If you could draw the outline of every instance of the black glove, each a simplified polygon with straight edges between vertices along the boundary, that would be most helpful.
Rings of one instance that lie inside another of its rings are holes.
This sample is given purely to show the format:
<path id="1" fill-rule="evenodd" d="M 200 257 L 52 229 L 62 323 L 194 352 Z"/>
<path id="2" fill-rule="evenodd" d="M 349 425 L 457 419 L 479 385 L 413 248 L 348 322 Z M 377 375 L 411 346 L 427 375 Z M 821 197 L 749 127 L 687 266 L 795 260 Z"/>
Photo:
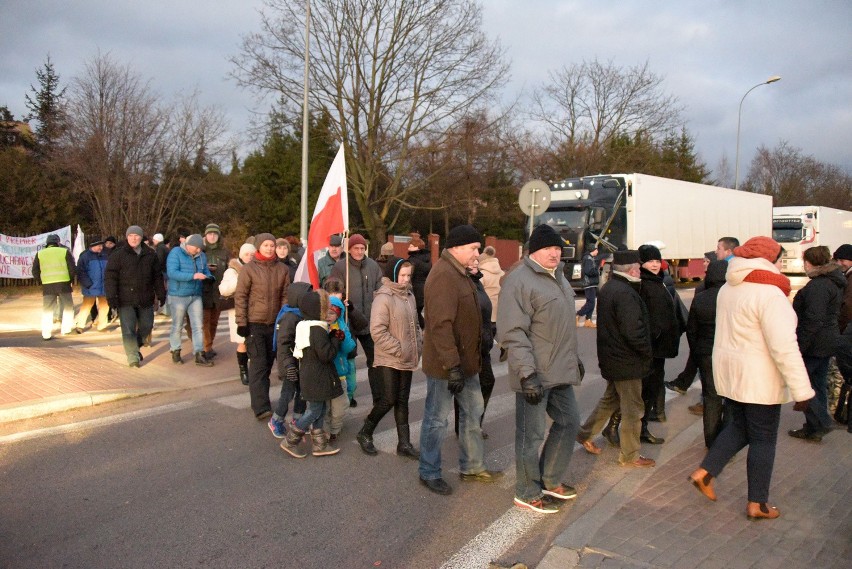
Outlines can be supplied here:
<path id="1" fill-rule="evenodd" d="M 578 357 L 578 366 L 580 378 L 581 380 L 584 378 L 585 374 L 585 368 L 583 363 Z"/>
<path id="2" fill-rule="evenodd" d="M 237 328 L 237 334 L 240 336 L 244 338 L 248 338 L 249 336 L 249 328 L 248 326 L 238 325 Z"/>
<path id="3" fill-rule="evenodd" d="M 332 329 L 330 330 L 329 331 L 329 337 L 331 338 L 335 338 L 340 341 L 343 341 L 345 338 L 345 334 L 342 330 L 338 329 Z"/>
<path id="4" fill-rule="evenodd" d="M 808 408 L 811 400 L 810 399 L 808 400 L 795 402 L 793 407 L 794 411 L 803 412 L 805 412 Z"/>
<path id="5" fill-rule="evenodd" d="M 298 368 L 294 365 L 288 365 L 286 368 L 285 375 L 286 379 L 291 382 L 295 382 L 299 381 L 299 373 Z"/>
<path id="6" fill-rule="evenodd" d="M 449 372 L 448 388 L 451 394 L 456 395 L 463 391 L 465 383 L 465 377 L 460 367 L 454 367 Z"/>
<path id="7" fill-rule="evenodd" d="M 543 393 L 541 383 L 536 373 L 533 373 L 526 378 L 521 379 L 521 392 L 524 396 L 526 401 L 531 405 L 536 405 L 541 401 Z"/>

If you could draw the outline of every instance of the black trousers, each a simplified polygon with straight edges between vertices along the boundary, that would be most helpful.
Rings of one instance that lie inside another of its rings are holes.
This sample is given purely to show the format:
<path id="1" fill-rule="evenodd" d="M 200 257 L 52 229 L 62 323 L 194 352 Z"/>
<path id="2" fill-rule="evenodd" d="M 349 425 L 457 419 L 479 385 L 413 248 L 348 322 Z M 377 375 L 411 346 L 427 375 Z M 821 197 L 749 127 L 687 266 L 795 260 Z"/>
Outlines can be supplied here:
<path id="1" fill-rule="evenodd" d="M 408 404 L 413 372 L 394 369 L 389 367 L 378 366 L 374 369 L 381 382 L 381 396 L 374 404 L 367 418 L 375 425 L 393 408 L 395 424 L 399 426 L 408 424 Z"/>
<path id="2" fill-rule="evenodd" d="M 642 379 L 642 398 L 645 405 L 645 411 L 642 421 L 643 429 L 647 427 L 648 420 L 648 416 L 653 413 L 665 413 L 664 400 L 665 394 L 664 392 L 665 358 L 658 358 L 654 357 L 652 365 L 652 370 L 646 377 Z M 658 404 L 662 397 L 663 405 Z"/>
<path id="3" fill-rule="evenodd" d="M 381 400 L 382 380 L 380 373 L 377 372 L 373 365 L 374 357 L 374 342 L 370 334 L 369 334 L 358 335 L 354 337 L 360 342 L 365 354 L 368 371 L 368 378 L 371 392 L 372 402 L 374 406 Z"/>
<path id="4" fill-rule="evenodd" d="M 272 410 L 269 394 L 270 384 L 270 374 L 275 357 L 273 346 L 274 324 L 261 324 L 249 323 L 249 335 L 246 339 L 246 346 L 249 357 L 248 373 L 249 379 L 249 390 L 252 410 L 256 416 Z"/>
<path id="5" fill-rule="evenodd" d="M 724 399 L 717 394 L 714 381 L 712 362 L 712 355 L 695 356 L 701 374 L 702 394 L 704 404 L 703 423 L 705 446 L 709 449 L 722 430 L 725 419 L 724 412 Z"/>

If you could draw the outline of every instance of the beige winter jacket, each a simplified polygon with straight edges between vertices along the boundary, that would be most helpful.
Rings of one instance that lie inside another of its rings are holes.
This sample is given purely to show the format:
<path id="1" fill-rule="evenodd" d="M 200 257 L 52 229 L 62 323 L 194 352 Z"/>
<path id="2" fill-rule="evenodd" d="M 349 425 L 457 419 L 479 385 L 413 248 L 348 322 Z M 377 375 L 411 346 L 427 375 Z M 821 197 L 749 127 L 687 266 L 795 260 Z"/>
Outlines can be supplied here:
<path id="1" fill-rule="evenodd" d="M 775 265 L 764 259 L 748 259 L 736 257 L 729 261 L 725 284 L 719 292 L 717 300 L 715 340 L 713 350 L 713 373 L 717 394 L 739 402 L 768 405 L 785 403 L 791 400 L 802 401 L 811 399 L 815 394 L 812 388 L 798 347 L 796 333 L 797 317 L 788 299 L 782 291 L 774 285 L 745 282 L 745 278 L 755 269 L 779 273 Z"/>
<path id="2" fill-rule="evenodd" d="M 492 306 L 491 323 L 496 322 L 497 318 L 498 304 L 498 297 L 501 287 L 500 282 L 501 278 L 505 273 L 501 268 L 497 258 L 490 256 L 482 256 L 479 260 L 479 271 L 483 274 L 481 282 L 491 301 Z"/>
<path id="3" fill-rule="evenodd" d="M 370 320 L 370 333 L 375 343 L 374 366 L 382 366 L 404 371 L 417 369 L 422 353 L 422 336 L 418 321 L 415 299 L 410 285 L 400 285 L 383 276 L 382 285 L 373 298 Z"/>

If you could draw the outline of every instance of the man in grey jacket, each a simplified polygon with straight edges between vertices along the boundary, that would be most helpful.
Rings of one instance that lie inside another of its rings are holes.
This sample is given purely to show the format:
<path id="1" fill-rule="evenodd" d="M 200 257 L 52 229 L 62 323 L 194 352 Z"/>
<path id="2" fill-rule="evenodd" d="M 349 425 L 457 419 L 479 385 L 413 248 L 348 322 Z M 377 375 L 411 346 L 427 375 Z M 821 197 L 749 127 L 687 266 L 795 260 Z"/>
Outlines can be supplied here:
<path id="1" fill-rule="evenodd" d="M 576 497 L 576 490 L 561 480 L 568 469 L 573 452 L 573 444 L 578 432 L 580 419 L 572 386 L 580 384 L 583 373 L 578 354 L 575 320 L 575 294 L 564 276 L 560 259 L 563 241 L 553 228 L 543 224 L 534 228 L 529 241 L 529 255 L 506 276 L 499 295 L 497 322 L 500 343 L 508 352 L 510 386 L 516 393 L 516 432 L 515 436 L 516 478 L 515 506 L 541 513 L 554 513 L 558 511 L 558 504 Z M 546 416 L 554 420 L 545 439 Z"/>

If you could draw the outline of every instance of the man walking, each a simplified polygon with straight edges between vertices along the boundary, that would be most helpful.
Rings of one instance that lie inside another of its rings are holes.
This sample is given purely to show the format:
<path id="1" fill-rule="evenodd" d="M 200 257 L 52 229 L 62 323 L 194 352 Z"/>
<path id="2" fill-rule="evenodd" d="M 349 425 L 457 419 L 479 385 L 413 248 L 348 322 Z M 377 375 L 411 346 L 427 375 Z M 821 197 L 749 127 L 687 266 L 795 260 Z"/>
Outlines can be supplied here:
<path id="1" fill-rule="evenodd" d="M 97 317 L 93 325 L 99 332 L 108 326 L 109 318 L 109 308 L 104 289 L 104 277 L 108 258 L 104 250 L 103 240 L 93 237 L 88 249 L 80 255 L 77 265 L 77 277 L 80 284 L 83 296 L 83 300 L 78 313 L 75 328 L 76 333 L 82 333 L 85 327 L 93 306 L 97 303 Z"/>
<path id="2" fill-rule="evenodd" d="M 211 367 L 214 363 L 205 357 L 203 346 L 204 336 L 202 327 L 203 319 L 202 292 L 203 282 L 214 278 L 209 270 L 206 255 L 202 250 L 203 240 L 200 235 L 194 234 L 187 237 L 185 242 L 171 250 L 167 258 L 168 290 L 169 307 L 172 318 L 170 337 L 170 347 L 173 363 L 182 365 L 181 352 L 181 330 L 186 314 L 189 318 L 193 351 L 196 365 Z"/>
<path id="3" fill-rule="evenodd" d="M 474 258 L 478 258 L 482 237 L 471 224 L 454 227 L 447 236 L 445 247 L 427 279 L 424 292 L 424 314 L 426 323 L 423 351 L 423 371 L 427 378 L 427 394 L 420 441 L 421 452 L 419 466 L 420 482 L 433 492 L 442 495 L 452 494 L 452 488 L 442 479 L 441 464 L 441 448 L 447 429 L 449 412 L 453 409 L 453 397 L 459 402 L 459 418 L 460 478 L 469 481 L 492 482 L 496 475 L 484 469 L 484 446 L 479 422 L 483 412 L 484 405 L 478 374 L 480 369 L 481 313 L 474 284 L 467 274 L 466 268 Z"/>
<path id="4" fill-rule="evenodd" d="M 598 248 L 596 244 L 594 249 L 585 253 L 582 258 L 581 270 L 582 278 L 582 284 L 584 291 L 585 303 L 576 314 L 576 322 L 579 327 L 581 318 L 585 318 L 584 327 L 596 328 L 596 326 L 592 318 L 594 312 L 599 281 L 598 260 L 597 262 Z"/>
<path id="5" fill-rule="evenodd" d="M 551 226 L 543 224 L 534 229 L 529 240 L 529 255 L 505 278 L 499 297 L 498 324 L 501 345 L 508 351 L 510 387 L 516 392 L 515 401 L 516 430 L 515 437 L 516 479 L 515 506 L 541 513 L 556 513 L 559 503 L 577 497 L 575 489 L 562 481 L 573 455 L 573 444 L 579 429 L 579 414 L 572 386 L 581 383 L 582 374 L 578 356 L 577 333 L 571 314 L 574 310 L 574 292 L 564 276 L 560 259 L 564 242 Z M 545 439 L 545 429 L 548 415 L 553 421 Z"/>
<path id="6" fill-rule="evenodd" d="M 155 297 L 162 303 L 165 299 L 162 271 L 154 250 L 142 244 L 144 233 L 140 226 L 129 226 L 126 232 L 126 241 L 116 247 L 109 256 L 105 274 L 105 291 L 110 307 L 117 309 L 121 326 L 123 343 L 129 367 L 138 368 L 142 359 L 140 349 L 153 330 L 154 312 L 153 308 Z"/>
<path id="7" fill-rule="evenodd" d="M 653 356 L 650 334 L 648 309 L 639 294 L 640 282 L 640 258 L 637 250 L 614 251 L 611 278 L 600 288 L 598 309 L 597 350 L 601 375 L 607 382 L 606 390 L 596 407 L 579 431 L 577 440 L 590 454 L 600 454 L 601 450 L 591 439 L 610 418 L 614 411 L 621 411 L 619 464 L 623 466 L 642 467 L 653 467 L 656 461 L 639 455 L 640 443 L 641 421 L 645 409 L 642 397 L 642 379 L 651 371 Z"/>
<path id="8" fill-rule="evenodd" d="M 33 263 L 32 274 L 37 283 L 43 286 L 42 338 L 46 341 L 52 339 L 54 319 L 54 312 L 57 302 L 62 315 L 61 326 L 61 333 L 65 335 L 71 333 L 74 323 L 74 309 L 71 284 L 76 274 L 73 257 L 68 249 L 60 244 L 60 237 L 54 233 L 47 236 L 45 247 L 37 253 Z"/>
<path id="9" fill-rule="evenodd" d="M 207 260 L 207 267 L 214 278 L 203 281 L 202 290 L 203 320 L 203 345 L 204 357 L 210 361 L 217 355 L 212 348 L 222 310 L 218 285 L 221 281 L 228 266 L 230 256 L 222 241 L 222 233 L 219 225 L 210 222 L 205 229 L 203 250 Z"/>

